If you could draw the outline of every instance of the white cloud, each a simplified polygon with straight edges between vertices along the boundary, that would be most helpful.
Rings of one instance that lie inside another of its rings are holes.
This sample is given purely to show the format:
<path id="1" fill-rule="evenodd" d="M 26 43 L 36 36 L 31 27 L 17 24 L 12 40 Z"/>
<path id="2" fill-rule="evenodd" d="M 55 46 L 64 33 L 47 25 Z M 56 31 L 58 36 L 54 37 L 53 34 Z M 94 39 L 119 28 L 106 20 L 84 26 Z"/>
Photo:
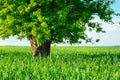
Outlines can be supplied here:
<path id="1" fill-rule="evenodd" d="M 0 45 L 4 45 L 2 46 L 7 45 L 12 45 L 25 46 L 29 46 L 30 45 L 28 40 L 26 39 L 19 40 L 16 38 L 11 36 L 10 38 L 3 40 L 0 39 Z"/>
<path id="2" fill-rule="evenodd" d="M 120 31 L 120 17 L 114 18 L 113 16 L 113 23 L 108 23 L 103 21 L 99 19 L 99 17 L 94 18 L 96 19 L 91 20 L 91 22 L 98 22 L 103 24 L 101 26 L 104 30 L 109 31 Z"/>

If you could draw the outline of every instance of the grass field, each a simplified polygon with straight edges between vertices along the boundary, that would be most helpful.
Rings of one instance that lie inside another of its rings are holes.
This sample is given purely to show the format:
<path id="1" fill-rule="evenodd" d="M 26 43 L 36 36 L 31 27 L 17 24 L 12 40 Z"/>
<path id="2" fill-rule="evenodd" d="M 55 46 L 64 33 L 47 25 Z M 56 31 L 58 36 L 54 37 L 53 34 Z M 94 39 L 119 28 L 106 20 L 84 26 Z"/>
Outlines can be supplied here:
<path id="1" fill-rule="evenodd" d="M 51 53 L 50 57 L 46 58 L 37 58 L 32 57 L 30 47 L 9 46 L 1 46 L 0 49 L 0 80 L 120 80 L 120 47 L 52 47 L 51 49 Z"/>

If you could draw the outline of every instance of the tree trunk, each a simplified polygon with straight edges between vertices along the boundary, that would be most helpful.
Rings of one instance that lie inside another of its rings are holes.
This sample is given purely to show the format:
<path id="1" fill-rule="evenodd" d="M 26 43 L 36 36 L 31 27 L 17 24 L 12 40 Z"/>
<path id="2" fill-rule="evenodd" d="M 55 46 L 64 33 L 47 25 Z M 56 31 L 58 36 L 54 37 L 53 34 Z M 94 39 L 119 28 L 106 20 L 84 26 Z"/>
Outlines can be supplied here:
<path id="1" fill-rule="evenodd" d="M 29 38 L 31 46 L 32 51 L 32 55 L 35 56 L 46 57 L 50 55 L 50 47 L 51 41 L 47 40 L 41 45 L 40 45 L 34 40 L 33 36 L 30 36 Z"/>

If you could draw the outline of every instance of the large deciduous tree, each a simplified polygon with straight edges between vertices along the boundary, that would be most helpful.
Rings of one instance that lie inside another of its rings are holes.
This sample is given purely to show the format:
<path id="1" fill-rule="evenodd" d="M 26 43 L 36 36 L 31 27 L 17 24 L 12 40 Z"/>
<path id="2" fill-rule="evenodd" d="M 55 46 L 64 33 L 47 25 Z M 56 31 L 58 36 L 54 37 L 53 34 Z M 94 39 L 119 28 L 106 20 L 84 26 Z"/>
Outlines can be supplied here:
<path id="1" fill-rule="evenodd" d="M 76 43 L 82 40 L 90 41 L 85 33 L 86 29 L 86 27 L 90 29 L 91 30 L 96 30 L 96 32 L 103 32 L 102 28 L 101 28 L 99 23 L 91 22 L 89 21 L 95 18 L 94 17 L 93 15 L 96 15 L 100 17 L 100 19 L 106 22 L 110 22 L 112 19 L 111 15 L 115 13 L 114 12 L 110 7 L 110 5 L 115 1 L 111 0 L 0 0 L 0 38 L 4 39 L 9 37 L 10 36 L 15 36 L 19 39 L 26 38 L 30 41 L 31 46 L 33 55 L 36 56 L 48 56 L 50 53 L 50 44 L 53 43 L 63 42 L 63 40 L 67 40 L 70 43 Z"/>

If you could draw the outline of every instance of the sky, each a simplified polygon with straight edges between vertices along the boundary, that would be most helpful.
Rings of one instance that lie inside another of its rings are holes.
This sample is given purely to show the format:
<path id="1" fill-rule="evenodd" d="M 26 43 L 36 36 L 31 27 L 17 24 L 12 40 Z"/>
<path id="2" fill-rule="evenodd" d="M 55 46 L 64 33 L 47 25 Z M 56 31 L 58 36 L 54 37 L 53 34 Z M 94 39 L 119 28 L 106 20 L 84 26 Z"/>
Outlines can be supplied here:
<path id="1" fill-rule="evenodd" d="M 113 16 L 113 20 L 115 24 L 106 23 L 101 21 L 97 16 L 93 21 L 97 21 L 102 23 L 102 26 L 105 31 L 106 29 L 106 33 L 97 33 L 97 34 L 94 32 L 90 33 L 88 31 L 87 33 L 89 37 L 93 37 L 93 39 L 99 38 L 100 40 L 99 42 L 94 44 L 92 43 L 87 43 L 89 44 L 84 43 L 80 44 L 76 44 L 76 45 L 83 46 L 116 46 L 120 45 L 120 24 L 118 24 L 120 21 L 120 17 Z M 0 39 L 0 45 L 4 46 L 5 45 L 10 45 L 25 46 L 30 46 L 30 44 L 28 40 L 26 39 L 19 40 L 14 37 L 11 36 L 10 38 L 3 40 Z M 115 3 L 111 6 L 114 10 L 115 12 L 120 13 L 120 0 L 115 0 Z M 58 44 L 58 46 L 60 45 L 65 46 L 70 44 Z"/>

